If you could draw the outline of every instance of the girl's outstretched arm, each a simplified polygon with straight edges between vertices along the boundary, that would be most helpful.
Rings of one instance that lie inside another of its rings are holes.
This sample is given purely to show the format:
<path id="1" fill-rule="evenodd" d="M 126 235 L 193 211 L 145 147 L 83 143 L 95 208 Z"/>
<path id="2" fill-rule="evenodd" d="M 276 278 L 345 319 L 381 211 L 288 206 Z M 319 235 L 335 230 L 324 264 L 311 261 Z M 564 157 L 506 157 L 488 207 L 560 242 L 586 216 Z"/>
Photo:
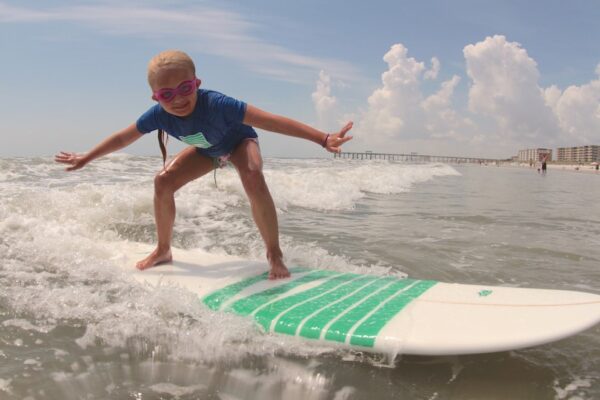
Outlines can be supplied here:
<path id="1" fill-rule="evenodd" d="M 90 152 L 83 154 L 79 154 L 68 152 L 61 152 L 55 156 L 55 161 L 61 163 L 71 165 L 65 169 L 71 171 L 79 169 L 83 167 L 88 163 L 95 159 L 116 151 L 127 146 L 144 135 L 138 131 L 135 123 L 128 127 L 111 135 L 95 147 Z"/>
<path id="2" fill-rule="evenodd" d="M 349 122 L 339 131 L 335 133 L 327 134 L 298 121 L 285 117 L 269 113 L 249 104 L 248 103 L 243 123 L 258 128 L 287 135 L 310 140 L 320 145 L 330 152 L 339 153 L 343 144 L 352 139 L 352 136 L 346 136 L 346 134 L 352 127 L 353 123 Z"/>

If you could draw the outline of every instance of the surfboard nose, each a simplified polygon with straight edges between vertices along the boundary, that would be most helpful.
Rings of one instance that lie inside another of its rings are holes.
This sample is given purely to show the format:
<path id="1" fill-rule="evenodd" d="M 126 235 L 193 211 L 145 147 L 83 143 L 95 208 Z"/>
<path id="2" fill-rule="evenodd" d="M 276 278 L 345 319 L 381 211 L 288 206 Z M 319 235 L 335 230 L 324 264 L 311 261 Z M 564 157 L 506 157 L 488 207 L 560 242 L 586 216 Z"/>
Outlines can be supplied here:
<path id="1" fill-rule="evenodd" d="M 394 347 L 395 351 L 405 354 L 436 355 L 450 355 L 484 353 L 519 349 L 553 342 L 579 333 L 600 323 L 600 296 L 595 294 L 569 291 L 492 287 L 492 293 L 482 298 L 465 297 L 464 293 L 472 292 L 478 288 L 467 285 L 456 285 L 452 288 L 444 288 L 445 284 L 440 284 L 417 300 L 404 313 L 391 322 L 395 327 L 390 326 L 381 332 L 381 337 L 376 343 L 376 348 L 383 349 Z M 394 339 L 389 332 L 395 329 L 405 329 L 406 337 L 401 340 Z M 459 295 L 456 291 L 464 292 Z"/>

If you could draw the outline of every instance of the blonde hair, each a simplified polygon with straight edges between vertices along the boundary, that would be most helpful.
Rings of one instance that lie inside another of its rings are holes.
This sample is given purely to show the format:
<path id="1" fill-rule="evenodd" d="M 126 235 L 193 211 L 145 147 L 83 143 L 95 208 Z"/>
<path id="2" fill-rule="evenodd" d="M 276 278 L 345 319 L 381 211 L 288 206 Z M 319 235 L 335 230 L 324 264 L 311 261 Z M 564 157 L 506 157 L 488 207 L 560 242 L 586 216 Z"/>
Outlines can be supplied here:
<path id="1" fill-rule="evenodd" d="M 178 50 L 167 50 L 158 54 L 151 59 L 148 65 L 147 76 L 148 82 L 152 87 L 152 81 L 159 70 L 163 68 L 181 68 L 190 71 L 195 77 L 195 66 L 193 60 L 185 52 Z M 166 145 L 168 140 L 168 136 L 162 129 L 158 129 L 158 140 L 163 160 L 163 169 L 166 169 L 166 160 L 167 154 Z"/>
<path id="2" fill-rule="evenodd" d="M 148 65 L 148 69 L 147 73 L 148 81 L 151 85 L 154 77 L 159 70 L 163 68 L 180 68 L 188 70 L 195 75 L 195 66 L 193 60 L 185 52 L 178 50 L 167 50 L 158 54 L 151 59 Z"/>

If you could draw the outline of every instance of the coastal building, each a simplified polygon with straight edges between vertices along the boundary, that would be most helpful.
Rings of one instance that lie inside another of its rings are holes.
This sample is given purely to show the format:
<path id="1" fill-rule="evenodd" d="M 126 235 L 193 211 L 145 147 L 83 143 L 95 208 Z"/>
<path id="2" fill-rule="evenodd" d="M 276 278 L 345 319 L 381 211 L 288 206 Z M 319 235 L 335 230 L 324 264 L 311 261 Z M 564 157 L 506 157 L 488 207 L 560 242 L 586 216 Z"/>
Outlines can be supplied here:
<path id="1" fill-rule="evenodd" d="M 537 148 L 533 149 L 529 149 L 519 150 L 518 155 L 518 162 L 540 162 L 544 160 L 551 161 L 552 159 L 552 150 L 543 148 Z"/>
<path id="2" fill-rule="evenodd" d="M 568 147 L 557 148 L 557 162 L 575 162 L 579 163 L 596 162 L 600 162 L 600 145 L 590 145 L 586 146 Z"/>

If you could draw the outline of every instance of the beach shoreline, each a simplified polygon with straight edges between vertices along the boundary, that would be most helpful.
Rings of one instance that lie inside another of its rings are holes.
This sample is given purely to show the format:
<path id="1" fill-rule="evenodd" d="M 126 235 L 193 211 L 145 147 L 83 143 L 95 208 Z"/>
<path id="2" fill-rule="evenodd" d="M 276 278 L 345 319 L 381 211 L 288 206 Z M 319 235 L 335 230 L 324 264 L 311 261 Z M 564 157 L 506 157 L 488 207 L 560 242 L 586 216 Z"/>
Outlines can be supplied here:
<path id="1" fill-rule="evenodd" d="M 594 174 L 600 175 L 600 171 L 595 169 L 595 166 L 591 165 L 569 164 L 561 164 L 547 163 L 547 170 L 556 170 L 569 171 L 577 173 L 581 173 Z M 499 166 L 517 168 L 531 169 L 532 170 L 541 172 L 541 164 L 535 164 L 531 166 L 527 163 L 519 163 L 513 162 L 511 163 L 502 163 L 498 164 Z M 492 163 L 487 165 L 493 165 Z"/>

